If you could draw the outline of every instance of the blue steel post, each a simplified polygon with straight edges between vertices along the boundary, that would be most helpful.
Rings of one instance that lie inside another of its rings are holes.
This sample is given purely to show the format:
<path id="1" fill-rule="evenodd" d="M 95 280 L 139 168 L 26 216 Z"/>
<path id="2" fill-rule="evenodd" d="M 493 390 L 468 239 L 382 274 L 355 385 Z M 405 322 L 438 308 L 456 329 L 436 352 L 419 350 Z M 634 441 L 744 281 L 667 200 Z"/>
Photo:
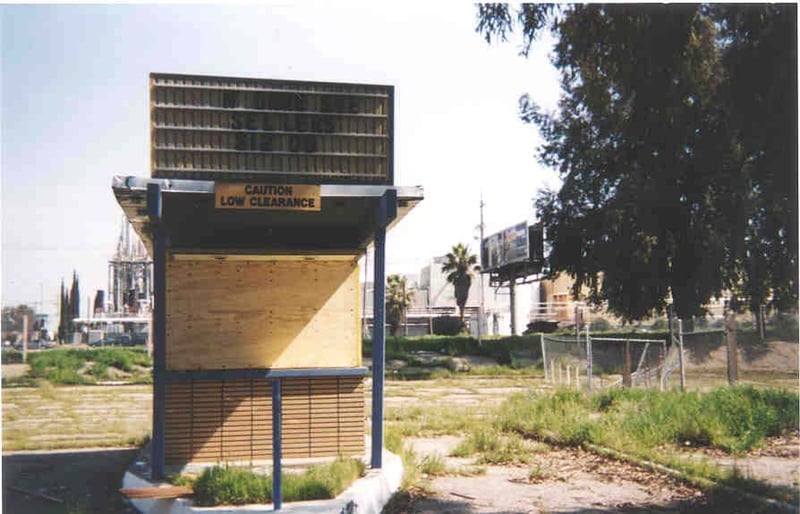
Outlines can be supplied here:
<path id="1" fill-rule="evenodd" d="M 165 451 L 164 440 L 165 388 L 164 373 L 166 369 L 166 269 L 167 235 L 163 227 L 162 212 L 162 197 L 160 183 L 148 183 L 147 188 L 147 211 L 153 232 L 153 269 L 154 301 L 152 330 L 153 352 L 153 417 L 151 449 L 151 476 L 153 480 L 161 480 L 164 476 L 164 455 Z"/>
<path id="2" fill-rule="evenodd" d="M 384 379 L 385 361 L 385 238 L 387 225 L 396 217 L 397 201 L 396 190 L 387 190 L 381 198 L 379 205 L 378 219 L 374 237 L 374 297 L 372 369 L 373 378 L 372 393 L 371 468 L 376 469 L 382 468 L 383 430 Z"/>
<path id="3" fill-rule="evenodd" d="M 272 400 L 272 431 L 273 475 L 272 479 L 273 495 L 273 507 L 275 511 L 281 510 L 282 506 L 282 480 L 281 473 L 282 445 L 281 440 L 282 436 L 281 429 L 282 405 L 281 378 L 271 380 Z"/>

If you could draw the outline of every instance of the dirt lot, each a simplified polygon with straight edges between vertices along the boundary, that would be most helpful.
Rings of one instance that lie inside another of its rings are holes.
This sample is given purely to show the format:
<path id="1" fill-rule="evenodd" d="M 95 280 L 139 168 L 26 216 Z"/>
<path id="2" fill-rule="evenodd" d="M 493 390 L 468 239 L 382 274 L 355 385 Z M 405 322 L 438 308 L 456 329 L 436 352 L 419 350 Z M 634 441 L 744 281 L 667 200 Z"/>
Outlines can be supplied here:
<path id="1" fill-rule="evenodd" d="M 782 508 L 738 496 L 727 491 L 708 492 L 675 478 L 578 449 L 557 449 L 535 454 L 532 462 L 523 466 L 488 466 L 485 473 L 477 476 L 444 476 L 426 477 L 425 488 L 397 497 L 390 509 L 392 513 L 581 513 L 619 512 L 698 513 L 704 512 L 729 513 L 786 512 Z M 781 486 L 795 499 L 791 503 L 797 506 L 800 499 L 798 485 L 800 474 L 800 435 L 794 433 L 787 437 L 772 438 L 764 449 L 736 459 L 709 452 L 701 456 L 728 466 L 735 465 L 744 472 L 745 476 Z M 421 459 L 434 454 L 444 459 L 449 469 L 470 469 L 471 459 L 446 457 L 460 441 L 458 437 L 446 436 L 434 438 L 412 438 L 409 442 Z"/>
<path id="2" fill-rule="evenodd" d="M 515 513 L 538 512 L 576 513 L 645 512 L 781 512 L 772 507 L 749 501 L 725 491 L 707 493 L 667 476 L 577 450 L 555 449 L 536 455 L 535 460 L 523 467 L 488 466 L 482 476 L 428 476 L 427 489 L 399 495 L 388 511 L 416 513 Z M 11 444 L 80 445 L 88 433 L 109 441 L 145 434 L 149 428 L 150 386 L 89 386 L 47 389 L 3 389 L 3 420 L 4 452 Z M 3 454 L 3 511 L 17 513 L 129 513 L 117 492 L 122 474 L 136 454 L 130 449 Z M 534 377 L 464 377 L 449 379 L 404 382 L 388 380 L 386 390 L 386 410 L 417 405 L 458 406 L 478 409 L 499 403 L 514 391 L 549 388 L 543 379 Z M 740 371 L 744 382 L 798 389 L 797 343 L 771 343 L 762 351 L 742 351 Z M 767 448 L 744 459 L 737 459 L 736 465 L 754 478 L 765 478 L 792 491 L 797 502 L 800 438 L 795 434 L 783 441 L 774 441 Z M 702 389 L 724 383 L 724 348 L 690 349 L 686 381 L 690 389 Z M 470 462 L 447 457 L 459 438 L 448 436 L 431 439 L 410 438 L 418 455 L 439 454 L 454 470 Z M 701 455 L 732 466 L 732 459 L 717 455 Z"/>

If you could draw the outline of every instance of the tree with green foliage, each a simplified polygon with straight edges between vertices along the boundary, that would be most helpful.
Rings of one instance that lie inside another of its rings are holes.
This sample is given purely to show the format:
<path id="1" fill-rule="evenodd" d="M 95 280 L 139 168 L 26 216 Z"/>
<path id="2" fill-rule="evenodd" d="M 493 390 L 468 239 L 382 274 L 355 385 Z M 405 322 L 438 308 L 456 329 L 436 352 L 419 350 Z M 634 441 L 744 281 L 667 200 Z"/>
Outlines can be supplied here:
<path id="1" fill-rule="evenodd" d="M 66 342 L 69 331 L 70 316 L 69 297 L 68 293 L 65 288 L 64 282 L 62 277 L 60 290 L 59 317 L 59 321 L 57 334 L 57 338 L 60 343 Z"/>
<path id="2" fill-rule="evenodd" d="M 71 317 L 69 321 L 69 325 L 71 330 L 73 329 L 72 319 L 80 317 L 80 299 L 79 282 L 77 274 L 74 270 L 73 273 L 73 278 L 69 296 L 69 312 Z"/>
<path id="3" fill-rule="evenodd" d="M 392 336 L 396 336 L 400 325 L 406 322 L 406 313 L 412 302 L 414 294 L 413 289 L 407 288 L 406 277 L 398 274 L 392 274 L 387 277 L 387 286 L 385 294 L 386 298 L 386 320 L 389 325 Z"/>
<path id="4" fill-rule="evenodd" d="M 562 180 L 561 189 L 541 192 L 535 203 L 551 250 L 546 262 L 551 273 L 565 272 L 574 277 L 573 295 L 587 287 L 591 303 L 602 305 L 629 322 L 663 311 L 671 299 L 679 318 L 701 315 L 708 300 L 729 290 L 735 299 L 745 298 L 754 312 L 766 301 L 780 310 L 797 304 L 797 46 L 796 5 L 640 4 L 520 5 L 513 14 L 506 4 L 478 5 L 478 31 L 488 40 L 503 39 L 517 27 L 523 32 L 523 56 L 543 30 L 550 30 L 557 40 L 552 61 L 561 73 L 562 96 L 556 113 L 545 113 L 528 94 L 519 99 L 522 120 L 537 125 L 545 142 L 539 149 L 540 162 L 557 169 Z"/>
<path id="5" fill-rule="evenodd" d="M 461 243 L 457 243 L 446 256 L 446 260 L 441 269 L 442 272 L 447 274 L 446 280 L 453 285 L 456 302 L 459 309 L 459 318 L 463 324 L 464 311 L 467 301 L 472 281 L 473 272 L 480 272 L 480 267 L 477 263 L 477 256 L 471 253 L 469 247 Z"/>
<path id="6" fill-rule="evenodd" d="M 37 327 L 34 326 L 35 310 L 31 307 L 24 304 L 14 306 L 3 307 L 2 312 L 2 327 L 3 337 L 15 338 L 23 333 L 24 327 L 24 318 L 27 316 L 29 320 L 28 330 L 31 335 Z"/>

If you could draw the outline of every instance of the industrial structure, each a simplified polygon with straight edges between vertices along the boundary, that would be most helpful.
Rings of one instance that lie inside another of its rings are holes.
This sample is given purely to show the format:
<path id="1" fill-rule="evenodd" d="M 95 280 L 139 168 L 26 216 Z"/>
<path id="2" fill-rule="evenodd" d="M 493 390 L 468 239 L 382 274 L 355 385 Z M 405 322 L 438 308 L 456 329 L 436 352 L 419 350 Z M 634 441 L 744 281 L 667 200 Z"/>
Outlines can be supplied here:
<path id="1" fill-rule="evenodd" d="M 122 216 L 120 230 L 115 253 L 108 263 L 108 299 L 104 302 L 95 302 L 95 312 L 99 304 L 103 304 L 103 314 L 148 315 L 152 309 L 152 267 L 153 263 L 140 239 L 132 229 L 130 223 Z"/>

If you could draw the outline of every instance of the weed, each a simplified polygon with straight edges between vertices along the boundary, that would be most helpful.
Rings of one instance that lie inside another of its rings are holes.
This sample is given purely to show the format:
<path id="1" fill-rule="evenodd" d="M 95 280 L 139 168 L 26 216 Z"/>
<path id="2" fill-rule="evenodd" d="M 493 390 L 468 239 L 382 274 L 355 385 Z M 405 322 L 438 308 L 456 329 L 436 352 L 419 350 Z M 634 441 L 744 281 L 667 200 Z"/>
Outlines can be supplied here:
<path id="1" fill-rule="evenodd" d="M 458 476 L 472 477 L 485 475 L 487 472 L 487 466 L 462 466 L 451 471 L 452 474 Z"/>
<path id="2" fill-rule="evenodd" d="M 478 454 L 478 464 L 515 464 L 529 462 L 530 454 L 534 452 L 535 448 L 524 440 L 518 435 L 513 433 L 503 434 L 489 428 L 483 427 L 469 434 L 453 451 L 451 455 L 455 457 L 466 457 Z"/>
<path id="3" fill-rule="evenodd" d="M 272 501 L 272 481 L 269 476 L 258 474 L 244 468 L 229 466 L 216 466 L 205 469 L 193 482 L 195 504 L 204 506 L 221 505 L 241 505 L 253 503 L 268 503 Z M 302 474 L 285 474 L 281 476 L 283 498 L 286 502 L 334 498 L 364 473 L 364 464 L 360 460 L 340 458 L 331 463 L 311 467 Z M 190 477 L 178 477 L 174 480 L 192 482 Z"/>
<path id="4" fill-rule="evenodd" d="M 429 436 L 466 433 L 480 424 L 480 418 L 478 412 L 473 407 L 456 407 L 450 406 L 443 408 L 437 405 L 424 407 L 410 406 L 387 409 L 385 419 L 394 425 L 401 436 Z"/>
<path id="5" fill-rule="evenodd" d="M 3 364 L 15 364 L 22 363 L 22 352 L 12 349 L 3 349 L 0 353 L 0 362 Z"/>
<path id="6" fill-rule="evenodd" d="M 541 464 L 537 464 L 530 469 L 527 476 L 527 480 L 532 483 L 538 483 L 546 480 L 550 475 L 542 468 Z"/>
<path id="7" fill-rule="evenodd" d="M 442 455 L 437 453 L 433 454 L 427 455 L 416 465 L 421 473 L 431 476 L 440 476 L 447 473 L 447 467 Z"/>

